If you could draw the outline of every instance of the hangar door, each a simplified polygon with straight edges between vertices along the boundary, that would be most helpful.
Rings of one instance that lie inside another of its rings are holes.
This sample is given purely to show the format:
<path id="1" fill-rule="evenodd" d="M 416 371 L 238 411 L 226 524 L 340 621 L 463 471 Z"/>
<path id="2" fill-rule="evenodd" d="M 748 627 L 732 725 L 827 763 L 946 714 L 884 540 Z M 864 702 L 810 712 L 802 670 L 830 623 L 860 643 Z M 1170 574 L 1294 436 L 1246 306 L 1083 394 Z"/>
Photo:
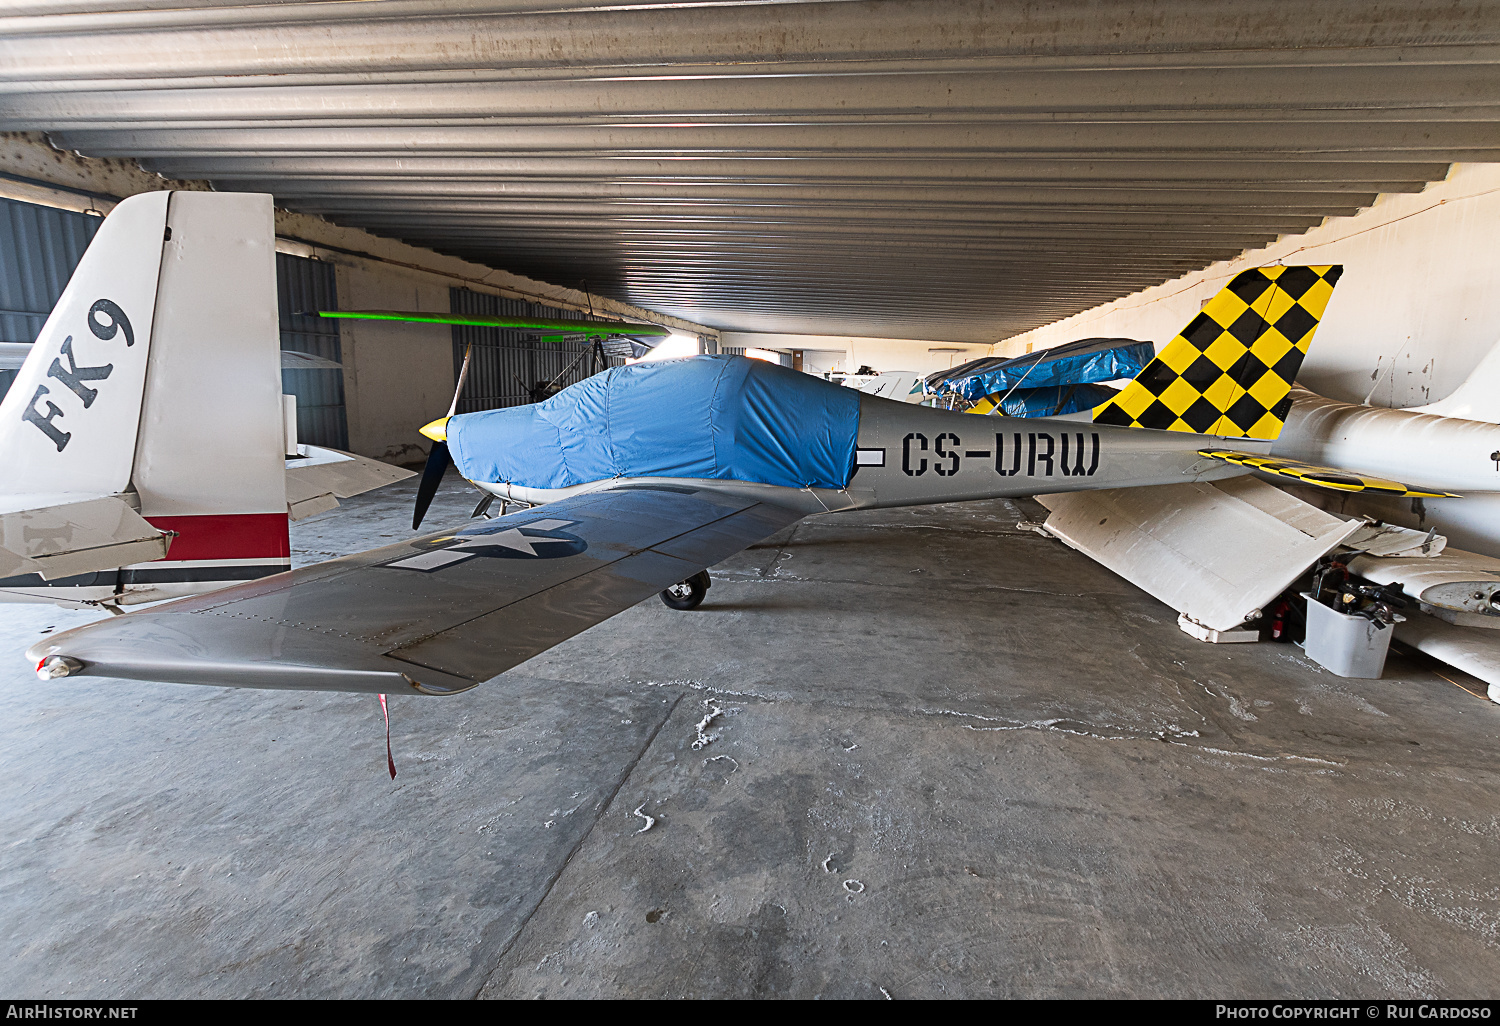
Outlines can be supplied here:
<path id="1" fill-rule="evenodd" d="M 455 382 L 467 347 L 472 344 L 474 356 L 457 411 L 463 413 L 521 405 L 545 398 L 544 390 L 551 384 L 553 391 L 577 382 L 602 369 L 589 343 L 572 338 L 543 342 L 535 333 L 516 330 L 455 325 L 452 330 Z M 547 319 L 595 319 L 573 311 L 456 288 L 450 289 L 450 311 L 454 313 Z M 617 358 L 606 358 L 607 366 L 624 362 Z"/>
<path id="2" fill-rule="evenodd" d="M 30 344 L 34 342 L 101 222 L 103 217 L 0 198 L 0 398 L 9 389 Z"/>

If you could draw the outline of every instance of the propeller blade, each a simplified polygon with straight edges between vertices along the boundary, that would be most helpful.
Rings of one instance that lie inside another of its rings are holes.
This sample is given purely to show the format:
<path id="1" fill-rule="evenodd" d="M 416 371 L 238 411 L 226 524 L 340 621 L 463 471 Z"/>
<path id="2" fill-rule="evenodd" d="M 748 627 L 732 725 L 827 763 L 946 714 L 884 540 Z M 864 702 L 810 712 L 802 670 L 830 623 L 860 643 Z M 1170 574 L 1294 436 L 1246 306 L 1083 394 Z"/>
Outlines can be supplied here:
<path id="1" fill-rule="evenodd" d="M 424 517 L 448 467 L 452 462 L 446 441 L 434 441 L 423 470 L 417 493 L 412 524 L 412 529 L 417 531 Z"/>

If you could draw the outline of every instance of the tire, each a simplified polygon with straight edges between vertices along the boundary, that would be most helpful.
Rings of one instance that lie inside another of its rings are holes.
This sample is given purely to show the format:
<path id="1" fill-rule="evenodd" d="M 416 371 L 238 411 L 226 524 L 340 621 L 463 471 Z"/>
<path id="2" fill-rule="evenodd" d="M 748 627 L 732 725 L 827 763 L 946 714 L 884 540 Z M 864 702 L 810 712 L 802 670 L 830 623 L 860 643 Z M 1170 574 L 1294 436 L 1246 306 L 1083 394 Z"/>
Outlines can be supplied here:
<path id="1" fill-rule="evenodd" d="M 697 608 L 703 601 L 711 582 L 707 571 L 701 571 L 697 574 L 672 586 L 660 593 L 661 601 L 670 608 L 678 610 L 689 610 Z"/>

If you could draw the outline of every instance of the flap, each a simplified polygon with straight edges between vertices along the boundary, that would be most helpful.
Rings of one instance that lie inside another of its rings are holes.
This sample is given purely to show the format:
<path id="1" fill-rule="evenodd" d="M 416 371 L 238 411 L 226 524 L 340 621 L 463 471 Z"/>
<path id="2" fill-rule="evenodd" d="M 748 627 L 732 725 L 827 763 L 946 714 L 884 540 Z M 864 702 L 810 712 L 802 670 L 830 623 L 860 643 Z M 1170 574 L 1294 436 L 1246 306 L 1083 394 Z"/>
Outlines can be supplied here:
<path id="1" fill-rule="evenodd" d="M 1485 681 L 1488 686 L 1487 698 L 1500 703 L 1500 631 L 1455 626 L 1429 616 L 1416 614 L 1395 626 L 1396 639 L 1448 664 Z"/>

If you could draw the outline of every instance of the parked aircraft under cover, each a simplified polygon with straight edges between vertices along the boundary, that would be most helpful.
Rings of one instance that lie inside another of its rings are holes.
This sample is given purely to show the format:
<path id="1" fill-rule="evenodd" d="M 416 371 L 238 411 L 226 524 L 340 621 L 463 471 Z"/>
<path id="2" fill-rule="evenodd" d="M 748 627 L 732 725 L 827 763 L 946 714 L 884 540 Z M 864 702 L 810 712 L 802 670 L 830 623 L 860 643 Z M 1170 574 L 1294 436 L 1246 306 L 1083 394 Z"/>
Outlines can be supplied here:
<path id="1" fill-rule="evenodd" d="M 451 416 L 425 429 L 437 439 L 420 498 L 428 498 L 449 456 L 477 489 L 527 510 L 134 612 L 51 637 L 29 651 L 43 678 L 88 675 L 254 687 L 452 694 L 472 687 L 657 592 L 690 607 L 700 598 L 707 567 L 805 517 L 856 509 L 1219 480 L 1248 474 L 1245 463 L 1268 453 L 1288 414 L 1291 385 L 1337 280 L 1339 267 L 1270 267 L 1237 276 L 1189 331 L 1195 357 L 1183 362 L 1170 349 L 1091 421 L 975 417 L 869 396 L 759 361 L 707 355 L 611 369 L 531 406 Z M 245 507 L 244 481 L 283 474 L 277 422 L 236 443 L 192 437 L 227 400 L 213 384 L 230 371 L 177 362 L 174 337 L 233 334 L 222 352 L 241 391 L 276 399 L 278 367 L 269 197 L 175 192 L 128 199 L 105 221 L 0 411 L 8 462 L 3 488 L 11 518 L 108 499 L 129 511 L 215 467 L 222 494 L 192 500 L 212 510 L 183 515 L 286 513 Z M 1307 467 L 1306 481 L 1428 495 L 1391 480 L 1350 481 L 1331 468 Z M 94 405 L 71 382 L 86 368 L 114 366 Z M 50 557 L 45 544 L 16 553 L 37 563 Z M 233 294 L 232 309 L 203 299 Z"/>

